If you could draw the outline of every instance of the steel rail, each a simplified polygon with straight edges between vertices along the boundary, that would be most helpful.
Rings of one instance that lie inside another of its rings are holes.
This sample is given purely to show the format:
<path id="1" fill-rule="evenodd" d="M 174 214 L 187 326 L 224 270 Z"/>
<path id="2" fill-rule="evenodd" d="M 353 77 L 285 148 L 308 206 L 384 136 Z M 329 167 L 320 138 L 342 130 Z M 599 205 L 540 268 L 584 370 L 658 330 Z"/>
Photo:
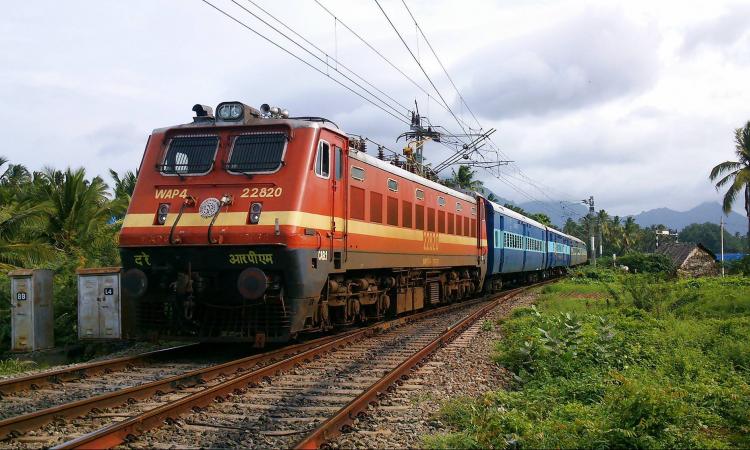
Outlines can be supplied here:
<path id="1" fill-rule="evenodd" d="M 7 379 L 0 381 L 0 396 L 28 389 L 38 388 L 42 386 L 80 379 L 92 375 L 114 371 L 131 367 L 138 361 L 149 359 L 162 358 L 168 355 L 175 354 L 200 345 L 199 343 L 192 343 L 129 356 L 83 364 L 56 370 L 39 373 L 21 377 Z"/>
<path id="2" fill-rule="evenodd" d="M 460 334 L 488 312 L 498 306 L 502 300 L 506 300 L 530 288 L 546 284 L 555 280 L 550 280 L 529 286 L 519 288 L 504 292 L 499 295 L 495 294 L 495 299 L 477 311 L 459 321 L 446 329 L 443 333 L 373 384 L 357 397 L 342 408 L 332 417 L 324 422 L 295 445 L 295 449 L 317 449 L 331 439 L 341 433 L 341 429 L 350 425 L 358 415 L 367 409 L 370 404 L 377 401 L 378 397 L 392 386 L 407 377 L 409 373 L 436 350 Z"/>
<path id="3" fill-rule="evenodd" d="M 172 392 L 188 387 L 198 385 L 219 377 L 242 371 L 248 370 L 265 361 L 272 361 L 283 358 L 295 352 L 300 352 L 324 343 L 334 337 L 332 336 L 317 339 L 276 350 L 235 360 L 220 364 L 194 370 L 159 380 L 106 393 L 65 404 L 6 419 L 0 421 L 0 440 L 15 437 L 26 431 L 42 426 L 62 417 L 74 417 L 86 414 L 95 409 L 99 409 L 121 405 L 129 401 L 146 398 L 156 394 Z"/>
<path id="4" fill-rule="evenodd" d="M 163 425 L 185 413 L 205 408 L 219 398 L 223 399 L 236 391 L 279 372 L 315 358 L 331 350 L 351 344 L 372 334 L 449 311 L 468 307 L 486 301 L 486 297 L 427 311 L 376 324 L 346 333 L 323 338 L 293 347 L 300 352 L 281 360 L 232 378 L 217 385 L 170 402 L 119 422 L 114 423 L 51 448 L 58 449 L 81 448 L 110 448 L 125 442 L 131 437 Z M 289 347 L 278 352 L 271 352 L 275 356 L 290 353 Z M 122 398 L 127 399 L 127 394 L 119 395 L 115 394 L 119 399 L 117 403 L 122 403 Z M 90 400 L 86 407 L 88 412 L 93 408 Z M 148 392 L 157 392 L 151 386 Z M 169 383 L 159 383 L 162 387 Z M 99 403 L 93 403 L 100 409 Z M 265 356 L 260 354 L 254 358 Z M 301 350 L 302 345 L 307 349 Z"/>

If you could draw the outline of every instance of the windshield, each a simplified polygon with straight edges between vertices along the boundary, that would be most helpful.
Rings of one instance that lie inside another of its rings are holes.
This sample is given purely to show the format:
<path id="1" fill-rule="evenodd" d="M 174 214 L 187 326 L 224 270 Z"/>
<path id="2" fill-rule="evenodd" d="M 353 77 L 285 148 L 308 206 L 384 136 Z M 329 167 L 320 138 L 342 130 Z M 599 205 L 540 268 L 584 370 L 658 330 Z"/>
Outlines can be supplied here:
<path id="1" fill-rule="evenodd" d="M 245 173 L 267 173 L 279 170 L 283 162 L 283 157 L 287 142 L 287 135 L 284 133 L 258 133 L 238 136 L 235 140 L 226 168 L 230 171 Z"/>
<path id="2" fill-rule="evenodd" d="M 163 163 L 159 168 L 162 173 L 175 175 L 204 174 L 210 171 L 213 166 L 214 161 L 219 142 L 218 136 L 185 136 L 183 137 L 176 137 L 171 140 Z"/>

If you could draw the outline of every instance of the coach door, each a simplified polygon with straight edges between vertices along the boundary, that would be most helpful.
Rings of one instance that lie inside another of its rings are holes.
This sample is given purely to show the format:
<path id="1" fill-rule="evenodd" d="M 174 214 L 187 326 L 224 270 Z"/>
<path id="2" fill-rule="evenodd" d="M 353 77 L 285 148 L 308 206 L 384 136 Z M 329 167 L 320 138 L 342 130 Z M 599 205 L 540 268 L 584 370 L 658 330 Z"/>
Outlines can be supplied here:
<path id="1" fill-rule="evenodd" d="M 331 134 L 327 137 L 331 144 L 331 156 L 332 168 L 330 188 L 331 203 L 330 248 L 331 253 L 330 257 L 334 264 L 334 269 L 340 269 L 346 259 L 347 212 L 346 209 L 348 204 L 347 193 L 348 193 L 347 184 L 346 141 L 338 136 Z"/>

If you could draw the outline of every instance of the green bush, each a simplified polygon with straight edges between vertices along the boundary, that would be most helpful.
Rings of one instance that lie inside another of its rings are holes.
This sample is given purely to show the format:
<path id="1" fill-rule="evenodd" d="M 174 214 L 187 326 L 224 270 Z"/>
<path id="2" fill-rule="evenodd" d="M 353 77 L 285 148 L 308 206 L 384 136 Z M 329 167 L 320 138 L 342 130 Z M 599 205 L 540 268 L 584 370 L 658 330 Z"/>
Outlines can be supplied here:
<path id="1" fill-rule="evenodd" d="M 627 266 L 631 273 L 671 274 L 673 274 L 675 270 L 671 261 L 666 256 L 659 254 L 655 254 L 635 252 L 629 252 L 617 259 L 617 264 Z"/>
<path id="2" fill-rule="evenodd" d="M 730 262 L 725 262 L 725 269 L 731 274 L 736 274 L 741 275 L 750 276 L 750 255 L 747 255 L 742 258 L 738 260 Z"/>
<path id="3" fill-rule="evenodd" d="M 620 283 L 596 286 L 564 281 L 544 288 L 537 306 L 516 311 L 504 324 L 505 338 L 497 344 L 495 360 L 515 374 L 513 390 L 491 392 L 476 400 L 462 399 L 449 403 L 442 409 L 441 418 L 456 431 L 431 437 L 424 442 L 434 448 L 695 448 L 750 447 L 750 313 L 744 306 L 750 303 L 749 280 L 738 278 L 665 281 L 649 276 L 628 276 Z M 713 300 L 732 296 L 735 309 L 711 306 Z M 609 290 L 621 297 L 618 306 L 609 301 Z M 577 303 L 572 313 L 564 311 Z"/>

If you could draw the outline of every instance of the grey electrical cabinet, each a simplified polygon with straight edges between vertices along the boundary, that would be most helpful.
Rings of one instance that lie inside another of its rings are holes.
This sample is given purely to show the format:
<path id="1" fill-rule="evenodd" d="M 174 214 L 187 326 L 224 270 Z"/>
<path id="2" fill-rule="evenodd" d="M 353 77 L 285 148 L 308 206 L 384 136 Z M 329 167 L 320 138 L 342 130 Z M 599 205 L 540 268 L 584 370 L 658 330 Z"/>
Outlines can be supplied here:
<path id="1" fill-rule="evenodd" d="M 12 351 L 24 352 L 50 348 L 54 346 L 53 288 L 53 272 L 49 270 L 39 270 L 21 269 L 9 272 L 11 283 L 11 327 Z"/>
<path id="2" fill-rule="evenodd" d="M 122 337 L 121 330 L 120 268 L 109 268 L 80 269 L 77 271 L 78 277 L 78 336 L 80 340 L 103 339 L 118 339 Z"/>

